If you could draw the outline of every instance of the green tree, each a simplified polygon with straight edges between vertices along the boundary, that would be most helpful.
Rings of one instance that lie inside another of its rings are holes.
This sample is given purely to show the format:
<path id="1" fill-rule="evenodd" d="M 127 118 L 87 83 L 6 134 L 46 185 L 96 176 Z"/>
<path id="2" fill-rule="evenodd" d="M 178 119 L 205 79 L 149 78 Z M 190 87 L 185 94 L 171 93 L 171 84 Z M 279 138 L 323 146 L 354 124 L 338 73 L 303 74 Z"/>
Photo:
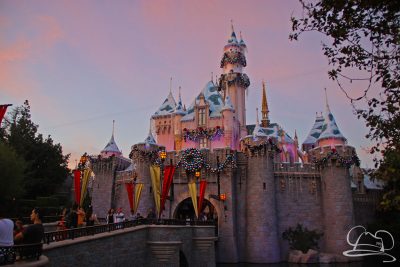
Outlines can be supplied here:
<path id="1" fill-rule="evenodd" d="M 7 144 L 15 150 L 17 154 L 21 156 L 27 163 L 26 172 L 26 179 L 24 180 L 23 187 L 25 191 L 25 197 L 30 198 L 35 198 L 38 196 L 47 196 L 53 194 L 56 189 L 64 182 L 69 172 L 67 165 L 69 155 L 63 155 L 61 144 L 55 144 L 50 136 L 43 138 L 43 135 L 38 133 L 38 126 L 31 121 L 30 107 L 27 100 L 22 106 L 14 108 L 10 113 L 4 124 L 6 129 L 3 138 Z"/>
<path id="2" fill-rule="evenodd" d="M 400 210 L 400 171 L 398 161 L 400 157 L 400 30 L 400 5 L 398 0 L 342 0 L 336 1 L 330 0 L 308 1 L 300 0 L 303 7 L 303 17 L 299 18 L 292 17 L 292 32 L 289 37 L 292 40 L 298 40 L 299 36 L 305 32 L 318 32 L 328 37 L 328 41 L 322 45 L 323 54 L 327 57 L 332 68 L 328 73 L 330 78 L 337 82 L 338 86 L 349 99 L 354 108 L 358 118 L 363 118 L 370 132 L 365 136 L 375 142 L 369 153 L 383 156 L 375 158 L 376 171 L 372 172 L 373 177 L 384 180 L 386 184 L 384 199 L 381 207 L 386 210 Z M 362 82 L 366 83 L 363 94 L 357 97 L 349 97 L 349 87 L 344 84 L 347 82 Z M 365 74 L 365 77 L 354 77 L 354 70 Z M 380 87 L 379 93 L 371 94 L 371 88 Z M 367 103 L 366 108 L 362 108 L 363 103 Z"/>
<path id="3" fill-rule="evenodd" d="M 0 179 L 0 203 L 2 203 L 0 206 L 0 211 L 5 212 L 11 212 L 5 210 L 8 208 L 12 208 L 12 203 L 17 199 L 24 193 L 24 189 L 22 185 L 25 177 L 25 171 L 26 163 L 22 158 L 18 156 L 16 152 L 2 141 L 0 141 L 0 172 L 1 170 Z"/>

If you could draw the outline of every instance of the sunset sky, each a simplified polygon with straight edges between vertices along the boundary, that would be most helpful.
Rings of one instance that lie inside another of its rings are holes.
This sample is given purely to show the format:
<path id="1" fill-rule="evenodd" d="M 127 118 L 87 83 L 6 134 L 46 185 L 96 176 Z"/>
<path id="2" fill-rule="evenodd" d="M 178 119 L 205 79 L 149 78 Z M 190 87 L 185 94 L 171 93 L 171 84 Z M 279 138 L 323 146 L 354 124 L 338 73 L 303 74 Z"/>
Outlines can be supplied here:
<path id="1" fill-rule="evenodd" d="M 219 65 L 223 48 L 230 33 L 230 23 L 232 19 L 237 35 L 241 31 L 248 48 L 246 72 L 251 80 L 247 101 L 247 124 L 255 123 L 256 110 L 261 104 L 261 85 L 263 78 L 267 85 L 267 93 L 271 121 L 280 123 L 291 136 L 296 129 L 300 140 L 304 141 L 314 122 L 316 112 L 323 111 L 325 106 L 324 88 L 327 88 L 331 110 L 343 135 L 348 139 L 348 143 L 356 148 L 364 166 L 372 167 L 372 159 L 364 149 L 372 145 L 364 136 L 368 131 L 363 121 L 357 120 L 346 97 L 327 76 L 328 62 L 321 50 L 322 35 L 310 34 L 302 36 L 298 42 L 291 42 L 288 38 L 291 31 L 290 15 L 302 15 L 302 9 L 297 0 L 273 1 L 66 1 L 22 1 L 2 0 L 0 4 L 0 104 L 22 105 L 26 98 L 30 101 L 33 121 L 39 125 L 39 132 L 51 135 L 55 141 L 62 144 L 64 153 L 71 153 L 70 167 L 75 165 L 75 161 L 82 153 L 98 154 L 110 139 L 113 118 L 116 122 L 115 135 L 116 142 L 126 157 L 129 153 L 131 145 L 143 141 L 147 135 L 150 117 L 162 103 L 169 91 L 170 76 L 173 78 L 172 91 L 177 99 L 178 86 L 182 86 L 182 98 L 187 107 L 211 78 L 211 72 L 218 76 L 221 72 Z"/>

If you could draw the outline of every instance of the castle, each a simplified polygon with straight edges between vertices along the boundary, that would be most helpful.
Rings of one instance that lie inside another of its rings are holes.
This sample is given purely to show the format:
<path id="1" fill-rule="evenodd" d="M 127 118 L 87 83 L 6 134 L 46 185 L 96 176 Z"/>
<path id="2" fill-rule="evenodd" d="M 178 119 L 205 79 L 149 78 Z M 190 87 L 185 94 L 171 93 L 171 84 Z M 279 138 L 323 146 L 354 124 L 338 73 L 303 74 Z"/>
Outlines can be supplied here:
<path id="1" fill-rule="evenodd" d="M 300 149 L 297 134 L 292 139 L 279 124 L 270 121 L 265 83 L 263 83 L 262 94 L 261 122 L 257 119 L 255 126 L 246 124 L 245 96 L 251 80 L 244 72 L 247 47 L 242 37 L 238 40 L 233 28 L 224 49 L 220 67 L 224 70 L 217 82 L 209 81 L 187 109 L 183 106 L 180 94 L 177 102 L 171 92 L 151 118 L 152 126 L 145 141 L 134 145 L 128 159 L 124 157 L 115 142 L 113 133 L 110 141 L 100 155 L 91 159 L 91 167 L 96 176 L 91 187 L 92 204 L 95 212 L 102 218 L 110 207 L 122 207 L 126 215 L 130 209 L 128 198 L 124 185 L 131 183 L 142 189 L 135 194 L 135 212 L 146 214 L 148 209 L 157 209 L 155 191 L 159 192 L 161 188 L 154 188 L 150 166 L 155 164 L 161 167 L 172 166 L 176 169 L 161 218 L 196 218 L 200 213 L 218 221 L 217 262 L 230 262 L 272 263 L 287 260 L 289 247 L 280 237 L 286 229 L 300 223 L 310 229 L 315 229 L 325 234 L 320 243 L 321 251 L 339 255 L 348 248 L 346 237 L 348 231 L 354 224 L 353 206 L 349 166 L 359 163 L 354 148 L 347 144 L 336 123 L 327 101 L 324 114 L 316 117 L 315 123 Z M 188 189 L 188 184 L 198 188 L 206 181 L 203 204 L 196 210 L 195 198 Z"/>

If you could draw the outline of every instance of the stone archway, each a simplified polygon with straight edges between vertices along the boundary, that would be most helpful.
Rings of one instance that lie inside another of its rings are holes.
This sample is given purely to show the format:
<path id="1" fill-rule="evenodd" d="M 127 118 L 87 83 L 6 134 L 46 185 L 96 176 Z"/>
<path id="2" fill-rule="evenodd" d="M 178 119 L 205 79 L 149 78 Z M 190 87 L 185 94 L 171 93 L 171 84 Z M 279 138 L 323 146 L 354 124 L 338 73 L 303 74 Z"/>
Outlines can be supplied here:
<path id="1" fill-rule="evenodd" d="M 196 219 L 195 218 L 195 213 L 191 198 L 187 197 L 180 202 L 178 204 L 175 208 L 173 215 L 173 218 L 183 220 L 188 218 L 192 220 Z M 217 209 L 208 199 L 204 199 L 203 202 L 202 208 L 199 214 L 203 213 L 207 218 L 207 220 L 210 220 L 218 218 L 218 213 Z"/>

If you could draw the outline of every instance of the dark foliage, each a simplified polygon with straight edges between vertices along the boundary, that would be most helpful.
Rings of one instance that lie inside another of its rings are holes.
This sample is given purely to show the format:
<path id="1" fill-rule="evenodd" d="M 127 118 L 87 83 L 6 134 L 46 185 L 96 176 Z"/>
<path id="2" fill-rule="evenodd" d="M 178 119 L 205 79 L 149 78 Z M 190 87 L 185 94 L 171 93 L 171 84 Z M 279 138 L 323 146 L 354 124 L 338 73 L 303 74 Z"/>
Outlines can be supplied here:
<path id="1" fill-rule="evenodd" d="M 354 108 L 356 115 L 365 120 L 370 132 L 365 136 L 375 143 L 369 152 L 376 155 L 375 162 L 376 171 L 372 173 L 372 177 L 384 180 L 386 184 L 384 199 L 381 206 L 385 210 L 400 210 L 400 170 L 399 166 L 400 150 L 400 15 L 400 5 L 398 0 L 377 0 L 355 1 L 346 0 L 336 1 L 329 0 L 309 1 L 299 0 L 303 6 L 303 17 L 299 18 L 292 17 L 292 32 L 289 37 L 292 40 L 298 40 L 299 36 L 305 32 L 318 32 L 328 37 L 329 42 L 322 45 L 323 54 L 327 57 L 332 68 L 328 73 L 331 79 L 335 80 L 342 91 L 346 94 Z M 349 97 L 348 90 L 344 85 L 344 81 L 351 82 L 363 82 L 366 86 L 362 95 L 358 97 Z M 364 73 L 366 77 L 354 77 L 346 72 L 354 73 L 354 70 Z M 371 92 L 371 88 L 380 88 L 378 93 Z M 365 109 L 360 107 L 363 103 L 367 104 Z"/>

